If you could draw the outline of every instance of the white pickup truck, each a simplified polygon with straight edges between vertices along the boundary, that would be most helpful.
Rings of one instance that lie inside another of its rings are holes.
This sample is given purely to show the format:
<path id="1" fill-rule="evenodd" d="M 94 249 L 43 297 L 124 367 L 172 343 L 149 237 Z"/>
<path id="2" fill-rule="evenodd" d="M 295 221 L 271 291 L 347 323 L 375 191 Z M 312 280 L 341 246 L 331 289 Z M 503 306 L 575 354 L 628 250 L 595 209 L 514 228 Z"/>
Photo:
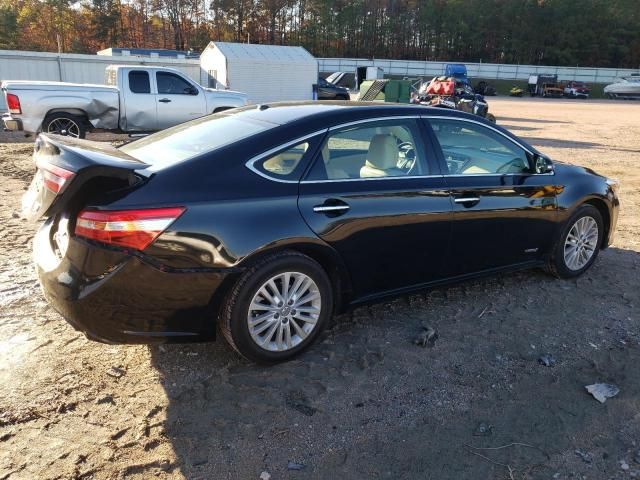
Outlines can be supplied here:
<path id="1" fill-rule="evenodd" d="M 106 85 L 75 84 L 62 82 L 6 81 L 0 85 L 9 111 L 1 117 L 7 130 L 21 130 L 33 133 L 46 132 L 83 138 L 88 130 L 103 129 L 132 133 L 141 133 L 160 130 L 199 117 L 227 109 L 247 105 L 249 101 L 246 94 L 238 92 L 205 88 L 194 82 L 178 70 L 162 67 L 110 65 L 106 70 Z"/>

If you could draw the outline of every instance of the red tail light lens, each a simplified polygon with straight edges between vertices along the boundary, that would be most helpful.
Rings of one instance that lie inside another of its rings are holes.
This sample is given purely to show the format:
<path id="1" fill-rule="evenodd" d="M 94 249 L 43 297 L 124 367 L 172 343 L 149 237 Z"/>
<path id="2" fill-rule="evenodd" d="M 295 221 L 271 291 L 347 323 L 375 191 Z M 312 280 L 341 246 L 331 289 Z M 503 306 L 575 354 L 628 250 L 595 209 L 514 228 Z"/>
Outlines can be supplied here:
<path id="1" fill-rule="evenodd" d="M 22 113 L 21 108 L 20 101 L 18 96 L 14 94 L 7 93 L 6 96 L 6 101 L 9 112 L 13 114 L 20 114 Z"/>
<path id="2" fill-rule="evenodd" d="M 148 246 L 186 210 L 182 207 L 174 207 L 170 208 L 163 208 L 136 210 L 103 211 L 89 210 L 81 210 L 76 223 L 75 234 L 79 236 L 109 244 L 143 250 Z"/>
<path id="3" fill-rule="evenodd" d="M 56 194 L 60 193 L 68 184 L 75 175 L 75 173 L 73 172 L 57 166 L 42 162 L 37 162 L 37 167 L 40 169 L 45 187 L 52 192 Z"/>

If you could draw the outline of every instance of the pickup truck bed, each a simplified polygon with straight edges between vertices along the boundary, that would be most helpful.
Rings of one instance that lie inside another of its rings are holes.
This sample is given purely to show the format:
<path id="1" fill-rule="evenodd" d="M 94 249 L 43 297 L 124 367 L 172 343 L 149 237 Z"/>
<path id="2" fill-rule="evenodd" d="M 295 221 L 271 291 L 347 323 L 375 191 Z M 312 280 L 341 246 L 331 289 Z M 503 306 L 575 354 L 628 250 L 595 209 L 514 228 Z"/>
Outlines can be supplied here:
<path id="1" fill-rule="evenodd" d="M 4 81 L 1 87 L 19 96 L 24 93 L 29 98 L 28 102 L 21 102 L 21 117 L 15 119 L 21 123 L 21 129 L 30 132 L 38 132 L 45 115 L 57 111 L 62 111 L 75 114 L 85 115 L 94 128 L 109 129 L 117 129 L 119 118 L 119 91 L 117 87 L 102 85 L 39 81 Z M 49 109 L 49 105 L 57 105 L 61 107 Z M 48 109 L 43 112 L 43 107 Z"/>

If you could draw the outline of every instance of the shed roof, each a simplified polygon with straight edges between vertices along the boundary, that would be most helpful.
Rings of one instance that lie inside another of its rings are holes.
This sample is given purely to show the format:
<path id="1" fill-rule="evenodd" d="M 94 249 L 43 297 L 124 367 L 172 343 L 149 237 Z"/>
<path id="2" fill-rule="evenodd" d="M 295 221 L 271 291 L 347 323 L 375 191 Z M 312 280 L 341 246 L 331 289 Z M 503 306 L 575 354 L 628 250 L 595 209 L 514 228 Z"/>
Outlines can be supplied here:
<path id="1" fill-rule="evenodd" d="M 217 48 L 227 59 L 245 60 L 255 62 L 288 63 L 296 64 L 305 63 L 311 63 L 316 64 L 317 60 L 305 48 L 298 46 L 289 46 L 254 44 L 222 42 L 210 42 L 207 48 Z"/>

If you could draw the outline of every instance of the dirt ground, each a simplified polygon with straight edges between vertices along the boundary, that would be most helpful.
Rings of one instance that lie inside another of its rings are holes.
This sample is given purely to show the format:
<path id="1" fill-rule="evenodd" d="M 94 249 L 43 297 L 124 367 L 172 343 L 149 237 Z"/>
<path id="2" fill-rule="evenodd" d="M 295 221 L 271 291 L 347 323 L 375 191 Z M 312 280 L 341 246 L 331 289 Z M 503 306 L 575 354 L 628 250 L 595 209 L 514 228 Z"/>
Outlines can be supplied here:
<path id="1" fill-rule="evenodd" d="M 621 181 L 622 210 L 615 241 L 587 274 L 574 281 L 559 281 L 539 271 L 509 274 L 417 294 L 359 309 L 338 318 L 312 350 L 293 362 L 269 368 L 251 365 L 234 354 L 221 339 L 215 344 L 176 346 L 111 346 L 90 342 L 72 329 L 42 298 L 32 266 L 30 244 L 35 227 L 18 218 L 20 198 L 32 174 L 31 140 L 0 132 L 0 479 L 116 479 L 120 478 L 223 479 L 596 479 L 640 479 L 640 102 L 503 99 L 489 100 L 498 122 L 522 136 L 556 160 L 584 165 Z M 598 382 L 614 383 L 621 392 L 601 405 L 583 387 Z M 430 349 L 412 343 L 424 325 L 436 329 L 438 338 Z M 552 355 L 556 362 L 547 368 L 537 360 L 544 354 Z"/>

